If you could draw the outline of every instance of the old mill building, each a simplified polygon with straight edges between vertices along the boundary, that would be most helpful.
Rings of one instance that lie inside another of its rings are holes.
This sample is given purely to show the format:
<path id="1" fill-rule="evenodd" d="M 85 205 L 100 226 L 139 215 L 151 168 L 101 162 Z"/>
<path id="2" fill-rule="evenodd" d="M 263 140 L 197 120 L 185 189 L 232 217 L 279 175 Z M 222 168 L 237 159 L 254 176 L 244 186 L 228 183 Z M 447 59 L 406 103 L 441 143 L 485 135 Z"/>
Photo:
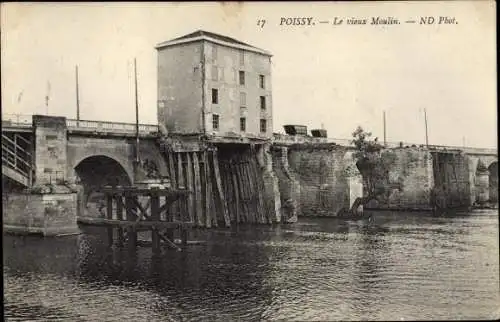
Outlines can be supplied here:
<path id="1" fill-rule="evenodd" d="M 272 110 L 271 53 L 229 37 L 200 30 L 156 45 L 158 53 L 158 121 L 169 133 L 184 134 L 203 134 L 216 137 L 238 137 L 268 139 L 273 136 Z"/>

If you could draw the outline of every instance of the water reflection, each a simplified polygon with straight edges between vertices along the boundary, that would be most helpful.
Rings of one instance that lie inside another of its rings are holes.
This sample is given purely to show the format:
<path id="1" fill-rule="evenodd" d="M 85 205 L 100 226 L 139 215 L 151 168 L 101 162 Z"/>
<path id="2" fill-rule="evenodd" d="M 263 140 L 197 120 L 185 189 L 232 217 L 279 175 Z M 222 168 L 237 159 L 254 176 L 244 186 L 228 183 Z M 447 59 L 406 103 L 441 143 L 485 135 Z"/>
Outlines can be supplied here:
<path id="1" fill-rule="evenodd" d="M 305 219 L 294 225 L 249 227 L 241 226 L 230 230 L 198 231 L 189 239 L 200 241 L 181 252 L 166 249 L 159 255 L 153 255 L 149 247 L 139 247 L 134 251 L 107 248 L 105 230 L 87 228 L 78 236 L 52 239 L 48 238 L 4 236 L 5 313 L 9 320 L 34 318 L 107 321 L 120 320 L 151 321 L 205 320 L 372 320 L 470 318 L 492 317 L 500 300 L 498 281 L 498 215 L 495 211 L 441 218 L 425 215 L 387 213 L 375 216 L 372 221 L 348 222 L 325 218 Z"/>

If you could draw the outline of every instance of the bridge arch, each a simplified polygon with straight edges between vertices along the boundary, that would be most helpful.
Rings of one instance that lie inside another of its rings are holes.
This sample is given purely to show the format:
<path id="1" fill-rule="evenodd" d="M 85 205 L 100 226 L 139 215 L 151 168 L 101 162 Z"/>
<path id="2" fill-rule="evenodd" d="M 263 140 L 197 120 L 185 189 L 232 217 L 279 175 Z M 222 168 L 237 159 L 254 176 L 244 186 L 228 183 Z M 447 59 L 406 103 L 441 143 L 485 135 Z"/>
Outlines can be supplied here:
<path id="1" fill-rule="evenodd" d="M 87 204 L 95 193 L 98 187 L 106 185 L 123 185 L 121 186 L 131 185 L 133 181 L 133 176 L 121 162 L 109 156 L 101 155 L 92 155 L 94 156 L 89 156 L 79 161 L 74 168 L 77 184 L 83 185 L 84 203 Z"/>

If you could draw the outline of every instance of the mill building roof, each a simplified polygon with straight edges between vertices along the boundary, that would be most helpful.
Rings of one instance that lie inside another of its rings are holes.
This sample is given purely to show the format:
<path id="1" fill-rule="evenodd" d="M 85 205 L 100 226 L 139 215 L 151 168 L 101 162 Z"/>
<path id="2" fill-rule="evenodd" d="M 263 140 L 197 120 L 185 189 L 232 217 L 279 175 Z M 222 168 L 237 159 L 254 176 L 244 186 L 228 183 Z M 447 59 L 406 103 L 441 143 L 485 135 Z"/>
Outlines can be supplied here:
<path id="1" fill-rule="evenodd" d="M 268 51 L 261 49 L 231 37 L 215 33 L 202 30 L 198 30 L 188 34 L 166 41 L 160 43 L 155 46 L 156 49 L 159 49 L 180 44 L 196 41 L 203 40 L 209 41 L 230 47 L 247 50 L 263 54 L 268 56 L 272 56 Z"/>

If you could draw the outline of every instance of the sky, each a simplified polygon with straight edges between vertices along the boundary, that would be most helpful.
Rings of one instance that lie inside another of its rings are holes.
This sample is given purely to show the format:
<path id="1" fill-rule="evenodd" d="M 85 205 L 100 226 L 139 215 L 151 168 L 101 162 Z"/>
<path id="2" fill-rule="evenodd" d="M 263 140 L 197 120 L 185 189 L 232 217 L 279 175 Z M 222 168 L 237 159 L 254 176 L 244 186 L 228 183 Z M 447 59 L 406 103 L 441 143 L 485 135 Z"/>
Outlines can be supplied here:
<path id="1" fill-rule="evenodd" d="M 425 143 L 424 108 L 427 113 L 429 144 L 497 148 L 496 51 L 496 28 L 495 5 L 494 1 L 392 2 L 304 2 L 148 3 L 1 3 L 1 63 L 2 114 L 48 114 L 76 118 L 75 66 L 79 65 L 80 119 L 135 122 L 133 59 L 137 59 L 140 122 L 156 124 L 157 68 L 156 44 L 201 29 L 230 36 L 272 53 L 273 120 L 274 131 L 283 133 L 284 124 L 302 124 L 311 129 L 324 127 L 332 138 L 351 138 L 351 134 L 358 125 L 383 139 L 383 110 L 386 114 L 387 141 Z M 315 25 L 280 25 L 282 18 L 312 17 Z M 370 25 L 371 16 L 399 18 L 400 25 Z M 368 19 L 368 25 L 346 25 L 346 18 Z M 420 17 L 435 16 L 436 23 L 427 25 L 419 25 Z M 440 16 L 455 18 L 455 24 L 437 24 Z M 342 25 L 332 25 L 335 17 L 345 19 Z M 262 28 L 258 24 L 258 20 L 267 20 Z M 48 109 L 45 104 L 45 96 L 49 96 Z M 416 20 L 415 24 L 403 23 L 408 20 Z"/>

